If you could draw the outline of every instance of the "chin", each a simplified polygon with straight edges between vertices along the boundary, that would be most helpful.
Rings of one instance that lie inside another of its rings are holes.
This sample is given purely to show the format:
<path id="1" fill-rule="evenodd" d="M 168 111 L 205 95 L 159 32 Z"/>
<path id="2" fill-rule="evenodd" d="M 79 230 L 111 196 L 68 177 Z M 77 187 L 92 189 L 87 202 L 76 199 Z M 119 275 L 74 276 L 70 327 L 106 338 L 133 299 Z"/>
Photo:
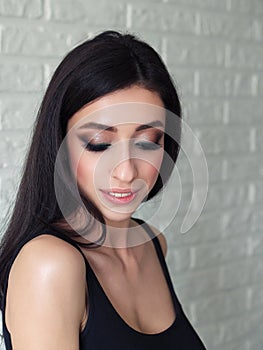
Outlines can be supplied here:
<path id="1" fill-rule="evenodd" d="M 103 216 L 105 220 L 106 224 L 112 224 L 112 226 L 115 222 L 116 224 L 124 221 L 130 220 L 131 217 L 134 212 L 135 211 L 130 212 L 126 212 L 124 213 L 116 212 L 111 212 L 103 213 L 102 211 Z"/>

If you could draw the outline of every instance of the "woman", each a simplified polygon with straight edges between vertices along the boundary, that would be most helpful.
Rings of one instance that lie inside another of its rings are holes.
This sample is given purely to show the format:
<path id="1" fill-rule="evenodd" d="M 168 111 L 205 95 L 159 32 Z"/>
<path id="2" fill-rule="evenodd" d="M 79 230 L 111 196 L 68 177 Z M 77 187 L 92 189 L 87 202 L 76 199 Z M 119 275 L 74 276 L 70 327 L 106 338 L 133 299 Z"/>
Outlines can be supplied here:
<path id="1" fill-rule="evenodd" d="M 168 180 L 179 151 L 181 109 L 177 94 L 170 77 L 158 54 L 148 45 L 131 35 L 107 31 L 73 49 L 64 59 L 56 70 L 45 95 L 35 124 L 32 142 L 27 158 L 13 213 L 2 241 L 0 263 L 1 281 L 1 299 L 4 337 L 7 350 L 76 349 L 204 349 L 203 344 L 186 317 L 174 291 L 165 261 L 166 243 L 163 235 L 143 221 L 132 217 L 133 213 L 140 204 L 154 197 Z"/>

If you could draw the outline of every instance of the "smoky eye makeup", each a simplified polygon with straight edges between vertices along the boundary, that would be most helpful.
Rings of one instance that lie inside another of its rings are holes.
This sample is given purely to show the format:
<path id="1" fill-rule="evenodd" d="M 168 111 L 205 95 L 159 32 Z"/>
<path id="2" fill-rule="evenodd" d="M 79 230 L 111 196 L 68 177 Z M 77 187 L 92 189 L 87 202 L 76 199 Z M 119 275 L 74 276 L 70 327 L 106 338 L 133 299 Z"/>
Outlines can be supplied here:
<path id="1" fill-rule="evenodd" d="M 83 145 L 83 147 L 87 150 L 93 152 L 100 152 L 104 151 L 110 147 L 111 145 L 112 144 L 103 143 L 97 144 L 93 144 L 89 142 Z"/>
<path id="2" fill-rule="evenodd" d="M 145 135 L 141 135 L 141 137 L 134 141 L 135 145 L 141 149 L 149 150 L 153 150 L 158 149 L 162 147 L 162 143 L 160 142 L 163 136 L 164 136 L 164 132 L 160 130 L 154 132 L 150 134 L 152 135 L 147 134 Z"/>
<path id="3" fill-rule="evenodd" d="M 148 142 L 154 144 L 158 144 L 163 136 L 164 134 L 164 132 L 160 130 L 156 130 L 149 133 L 145 135 L 143 134 L 140 138 L 139 136 L 137 141 L 135 141 L 135 143 L 139 143 Z"/>
<path id="4" fill-rule="evenodd" d="M 98 152 L 106 150 L 109 146 L 110 148 L 111 143 L 106 141 L 105 139 L 99 139 L 95 137 L 82 136 L 78 136 L 79 139 L 83 148 L 89 151 Z"/>
<path id="5" fill-rule="evenodd" d="M 81 146 L 88 151 L 93 152 L 101 152 L 106 150 L 111 147 L 114 143 L 114 139 L 102 135 L 102 137 L 94 136 L 90 137 L 87 135 L 78 135 L 78 137 L 81 142 Z M 159 143 L 164 133 L 163 131 L 155 129 L 155 131 L 148 132 L 141 135 L 137 138 L 133 138 L 134 140 L 133 144 L 138 148 L 142 150 L 156 150 L 162 147 L 162 144 Z"/>

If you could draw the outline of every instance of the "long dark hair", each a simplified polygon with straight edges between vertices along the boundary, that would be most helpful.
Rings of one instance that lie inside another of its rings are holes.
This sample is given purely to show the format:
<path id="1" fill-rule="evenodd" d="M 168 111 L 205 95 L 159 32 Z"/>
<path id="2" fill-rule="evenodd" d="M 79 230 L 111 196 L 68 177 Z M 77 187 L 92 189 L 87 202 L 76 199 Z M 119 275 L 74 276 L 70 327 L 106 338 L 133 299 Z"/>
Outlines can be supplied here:
<path id="1" fill-rule="evenodd" d="M 2 302 L 3 289 L 14 253 L 18 246 L 32 235 L 40 232 L 45 228 L 50 227 L 70 237 L 77 234 L 71 230 L 59 228 L 56 223 L 64 219 L 58 204 L 54 188 L 54 166 L 59 148 L 66 134 L 67 123 L 71 116 L 87 103 L 114 91 L 134 85 L 139 85 L 152 91 L 159 93 L 166 109 L 174 113 L 181 119 L 181 109 L 179 100 L 171 78 L 165 66 L 157 52 L 149 45 L 130 34 L 124 34 L 114 31 L 106 31 L 89 40 L 84 42 L 67 54 L 54 73 L 42 102 L 33 129 L 32 140 L 24 163 L 22 177 L 18 190 L 13 208 L 1 242 L 0 251 L 0 297 Z M 166 128 L 177 134 L 174 139 L 165 133 L 164 146 L 166 152 L 175 164 L 180 148 L 178 140 L 181 134 L 180 124 L 177 120 L 169 118 Z M 146 200 L 150 199 L 158 193 L 170 176 L 173 166 L 164 158 L 161 169 L 165 168 L 161 179 L 160 175 Z M 82 197 L 83 202 L 89 212 L 102 223 L 105 223 L 101 213 L 88 199 Z M 96 243 L 78 244 L 93 247 L 101 240 L 105 239 L 105 231 Z M 65 185 L 65 194 L 68 191 Z"/>

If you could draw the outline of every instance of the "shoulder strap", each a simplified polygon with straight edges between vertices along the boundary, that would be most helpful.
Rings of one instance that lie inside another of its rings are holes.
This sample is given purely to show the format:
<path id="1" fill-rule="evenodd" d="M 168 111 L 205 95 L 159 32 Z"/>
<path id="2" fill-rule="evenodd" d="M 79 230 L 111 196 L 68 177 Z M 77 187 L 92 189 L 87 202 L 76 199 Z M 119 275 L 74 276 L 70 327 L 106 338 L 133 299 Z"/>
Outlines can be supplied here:
<path id="1" fill-rule="evenodd" d="M 137 218 L 132 218 L 136 221 L 143 227 L 153 241 L 158 257 L 160 261 L 161 265 L 163 265 L 164 256 L 163 253 L 160 243 L 158 238 L 150 227 L 144 220 Z"/>
<path id="2" fill-rule="evenodd" d="M 155 235 L 153 231 L 147 223 L 141 219 L 137 218 L 132 218 L 136 221 L 142 226 L 149 235 L 153 242 L 164 274 L 170 290 L 177 303 L 178 303 L 180 307 L 181 305 L 175 293 L 173 285 L 168 268 L 166 262 L 158 237 L 158 236 Z"/>

